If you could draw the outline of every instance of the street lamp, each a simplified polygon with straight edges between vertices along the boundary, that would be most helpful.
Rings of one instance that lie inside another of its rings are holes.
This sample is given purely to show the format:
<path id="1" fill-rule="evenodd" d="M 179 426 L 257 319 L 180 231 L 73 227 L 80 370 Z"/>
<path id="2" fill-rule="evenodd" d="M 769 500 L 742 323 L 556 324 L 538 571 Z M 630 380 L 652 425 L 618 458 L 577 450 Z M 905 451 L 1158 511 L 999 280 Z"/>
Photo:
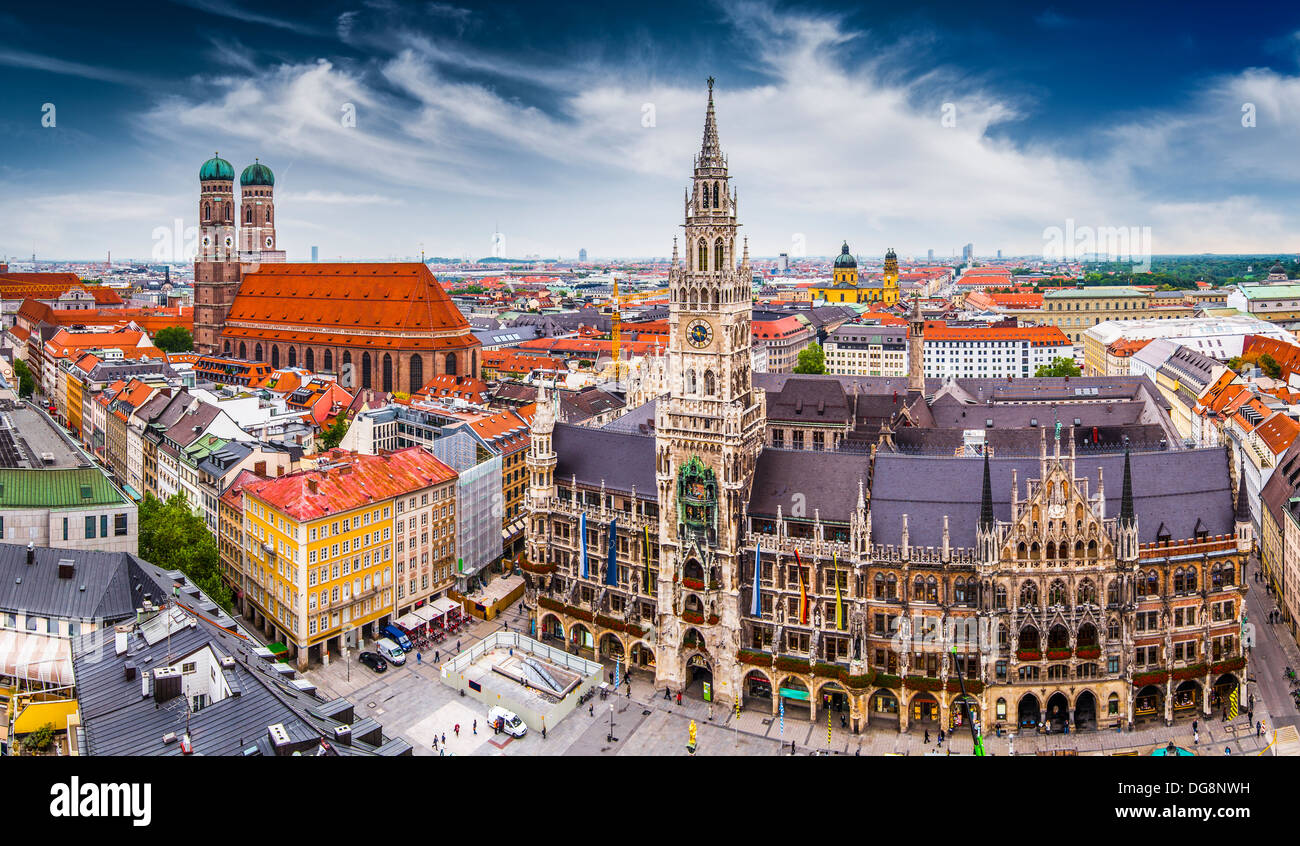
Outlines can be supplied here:
<path id="1" fill-rule="evenodd" d="M 616 742 L 616 739 L 613 734 L 614 728 L 614 705 L 612 701 L 610 704 L 610 727 L 607 739 L 608 742 Z"/>

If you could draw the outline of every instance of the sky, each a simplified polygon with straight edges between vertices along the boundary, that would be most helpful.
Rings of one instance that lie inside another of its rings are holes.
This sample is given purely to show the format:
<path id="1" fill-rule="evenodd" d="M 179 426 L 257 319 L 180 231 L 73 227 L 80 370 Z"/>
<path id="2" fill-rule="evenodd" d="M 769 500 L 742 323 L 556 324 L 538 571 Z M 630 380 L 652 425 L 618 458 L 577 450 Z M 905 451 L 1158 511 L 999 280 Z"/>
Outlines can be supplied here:
<path id="1" fill-rule="evenodd" d="M 392 0 L 179 0 L 147 4 L 40 3 L 0 14 L 0 258 L 180 259 L 197 223 L 198 169 L 216 150 L 239 170 L 258 159 L 275 171 L 279 245 L 293 261 L 319 247 L 321 259 L 490 256 L 494 231 L 502 232 L 507 257 L 666 257 L 684 216 L 682 199 L 701 140 L 708 76 L 715 76 L 718 125 L 752 256 L 832 255 L 846 239 L 858 255 L 951 255 L 970 241 L 977 255 L 1040 255 L 1051 231 L 1137 227 L 1154 253 L 1300 253 L 1300 5 L 1243 1 L 1230 5 L 1097 3 L 875 3 L 673 0 L 641 4 L 575 2 L 399 3 Z"/>

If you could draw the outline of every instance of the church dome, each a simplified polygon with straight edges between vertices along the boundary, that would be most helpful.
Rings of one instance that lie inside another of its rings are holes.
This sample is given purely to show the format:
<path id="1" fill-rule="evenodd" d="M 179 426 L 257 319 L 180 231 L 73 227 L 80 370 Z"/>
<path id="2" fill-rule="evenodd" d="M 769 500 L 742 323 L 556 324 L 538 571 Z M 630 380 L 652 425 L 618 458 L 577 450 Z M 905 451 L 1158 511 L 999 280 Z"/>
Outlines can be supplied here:
<path id="1" fill-rule="evenodd" d="M 254 164 L 245 168 L 240 177 L 241 186 L 274 186 L 274 176 L 272 172 L 267 166 L 260 164 L 260 160 L 255 160 Z"/>
<path id="2" fill-rule="evenodd" d="M 214 157 L 206 161 L 202 166 L 200 172 L 200 180 L 224 180 L 231 181 L 234 177 L 234 171 L 231 164 L 214 153 Z"/>
<path id="3" fill-rule="evenodd" d="M 857 264 L 855 258 L 851 255 L 849 246 L 846 241 L 842 247 L 841 254 L 835 258 L 834 265 L 835 268 L 856 268 Z"/>
<path id="4" fill-rule="evenodd" d="M 1280 262 L 1269 269 L 1269 275 L 1282 274 L 1286 274 L 1286 270 Z"/>

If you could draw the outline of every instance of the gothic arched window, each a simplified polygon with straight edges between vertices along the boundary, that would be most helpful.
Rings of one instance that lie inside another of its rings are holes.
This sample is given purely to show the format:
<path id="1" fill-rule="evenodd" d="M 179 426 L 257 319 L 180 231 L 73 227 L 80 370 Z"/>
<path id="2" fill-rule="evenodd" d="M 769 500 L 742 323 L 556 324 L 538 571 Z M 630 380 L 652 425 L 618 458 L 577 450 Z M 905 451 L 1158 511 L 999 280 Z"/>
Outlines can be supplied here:
<path id="1" fill-rule="evenodd" d="M 288 350 L 288 365 L 291 367 L 295 367 L 297 363 L 296 347 L 290 346 Z"/>
<path id="2" fill-rule="evenodd" d="M 457 358 L 455 352 L 446 354 L 444 366 L 445 370 L 443 371 L 448 375 L 457 375 Z"/>
<path id="3" fill-rule="evenodd" d="M 1035 583 L 1031 581 L 1025 583 L 1022 587 L 1020 593 L 1020 605 L 1025 606 L 1036 606 L 1038 603 L 1038 591 Z"/>
<path id="4" fill-rule="evenodd" d="M 719 238 L 715 241 L 714 250 L 714 262 L 715 270 L 720 270 L 724 268 L 725 264 L 723 245 L 723 239 Z"/>
<path id="5" fill-rule="evenodd" d="M 247 359 L 247 350 L 245 342 L 241 342 L 239 348 L 239 357 L 242 359 Z"/>
<path id="6" fill-rule="evenodd" d="M 278 369 L 280 366 L 280 349 L 278 344 L 273 344 L 270 349 L 271 365 L 273 369 Z"/>
<path id="7" fill-rule="evenodd" d="M 254 354 L 254 360 L 260 362 L 263 360 L 263 356 L 262 347 L 260 343 L 255 345 Z"/>
<path id="8" fill-rule="evenodd" d="M 696 390 L 696 377 L 694 369 L 687 369 L 685 377 L 685 394 L 694 394 Z"/>
<path id="9" fill-rule="evenodd" d="M 390 353 L 385 353 L 382 359 L 381 368 L 383 390 L 390 393 L 393 389 L 393 361 Z"/>
<path id="10" fill-rule="evenodd" d="M 332 357 L 332 350 L 326 349 L 324 353 L 324 370 L 327 372 L 332 372 L 333 368 Z"/>
<path id="11" fill-rule="evenodd" d="M 265 211 L 265 222 L 269 225 L 272 221 L 272 213 L 269 207 Z"/>
<path id="12" fill-rule="evenodd" d="M 698 264 L 696 269 L 703 272 L 708 270 L 708 257 L 707 242 L 702 237 L 698 243 Z"/>
<path id="13" fill-rule="evenodd" d="M 253 223 L 253 210 L 251 206 L 248 206 L 246 209 L 245 222 L 249 224 Z"/>
<path id="14" fill-rule="evenodd" d="M 714 182 L 713 189 L 712 207 L 716 209 L 719 208 L 720 196 L 719 198 L 720 190 L 719 183 Z"/>
<path id="15" fill-rule="evenodd" d="M 422 356 L 418 354 L 413 354 L 409 363 L 409 392 L 413 394 L 419 391 L 423 386 L 423 367 Z"/>
<path id="16" fill-rule="evenodd" d="M 704 394 L 707 396 L 713 396 L 716 391 L 716 377 L 711 369 L 705 371 L 704 378 Z"/>
<path id="17" fill-rule="evenodd" d="M 309 346 L 305 353 L 305 366 L 307 370 L 314 371 L 315 367 L 314 351 Z"/>
<path id="18" fill-rule="evenodd" d="M 203 209 L 203 217 L 204 221 L 210 221 L 211 217 L 211 208 L 209 204 L 205 202 Z"/>

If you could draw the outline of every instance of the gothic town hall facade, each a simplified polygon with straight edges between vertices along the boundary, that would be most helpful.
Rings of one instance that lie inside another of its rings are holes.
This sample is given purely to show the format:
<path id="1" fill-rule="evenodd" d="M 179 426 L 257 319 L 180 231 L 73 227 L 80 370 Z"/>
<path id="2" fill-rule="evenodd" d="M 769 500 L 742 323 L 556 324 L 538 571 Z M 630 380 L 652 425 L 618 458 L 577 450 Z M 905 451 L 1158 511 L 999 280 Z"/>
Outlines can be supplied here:
<path id="1" fill-rule="evenodd" d="M 844 714 L 851 728 L 953 728 L 974 717 L 985 729 L 1089 730 L 1202 717 L 1224 706 L 1245 679 L 1243 562 L 1254 540 L 1242 497 L 1234 499 L 1231 462 L 1225 450 L 1184 448 L 1150 382 L 1134 377 L 997 380 L 924 380 L 919 365 L 924 324 L 914 310 L 908 379 L 751 373 L 751 275 L 747 246 L 738 237 L 737 197 L 719 141 L 711 79 L 703 140 L 685 202 L 683 234 L 670 271 L 670 392 L 658 398 L 646 423 L 588 428 L 557 423 L 553 400 L 543 391 L 531 434 L 525 600 L 537 637 L 653 675 L 658 687 L 719 703 L 818 721 L 828 707 Z"/>

